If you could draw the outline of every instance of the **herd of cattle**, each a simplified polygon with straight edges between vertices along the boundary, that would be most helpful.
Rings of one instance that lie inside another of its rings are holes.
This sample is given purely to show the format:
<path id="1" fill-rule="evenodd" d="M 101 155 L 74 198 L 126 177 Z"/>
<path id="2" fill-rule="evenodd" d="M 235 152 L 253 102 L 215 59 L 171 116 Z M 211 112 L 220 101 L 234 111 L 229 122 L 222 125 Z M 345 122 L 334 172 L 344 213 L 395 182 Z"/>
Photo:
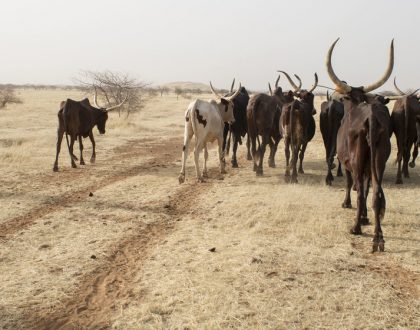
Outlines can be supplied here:
<path id="1" fill-rule="evenodd" d="M 420 143 L 420 100 L 416 92 L 405 94 L 394 84 L 399 96 L 387 97 L 371 93 L 385 83 L 392 73 L 394 62 L 394 46 L 391 42 L 388 66 L 383 76 L 376 82 L 368 86 L 353 87 L 337 77 L 330 62 L 337 40 L 331 45 L 326 58 L 327 73 L 335 86 L 334 93 L 321 104 L 320 127 L 325 147 L 327 168 L 326 184 L 331 185 L 333 180 L 334 156 L 338 158 L 337 176 L 342 176 L 342 165 L 346 175 L 346 193 L 342 207 L 351 208 L 350 191 L 357 190 L 357 214 L 351 233 L 357 235 L 362 234 L 361 225 L 368 223 L 366 202 L 368 191 L 371 186 L 375 226 L 373 242 L 373 252 L 384 251 L 384 241 L 380 222 L 385 213 L 385 196 L 381 186 L 386 163 L 391 153 L 390 139 L 393 132 L 396 136 L 398 169 L 396 183 L 402 184 L 402 176 L 409 178 L 408 166 L 414 167 Z M 263 161 L 267 144 L 270 149 L 268 165 L 275 168 L 275 156 L 280 140 L 284 139 L 285 147 L 286 168 L 285 177 L 288 182 L 297 183 L 298 173 L 303 173 L 303 160 L 307 146 L 315 134 L 314 90 L 318 85 L 318 78 L 315 73 L 315 82 L 309 90 L 303 89 L 301 79 L 296 75 L 298 86 L 286 72 L 278 71 L 286 77 L 293 89 L 285 93 L 279 85 L 280 74 L 273 89 L 269 86 L 270 95 L 261 93 L 250 96 L 245 88 L 241 86 L 235 91 L 233 82 L 229 93 L 223 96 L 218 94 L 210 83 L 210 88 L 217 99 L 209 101 L 197 100 L 190 103 L 185 113 L 185 128 L 181 171 L 179 175 L 179 183 L 185 182 L 185 167 L 191 138 L 195 135 L 194 160 L 197 180 L 202 181 L 207 175 L 208 143 L 217 140 L 220 169 L 221 173 L 225 173 L 225 154 L 229 149 L 232 138 L 232 167 L 238 167 L 237 149 L 243 138 L 247 137 L 247 160 L 253 160 L 253 169 L 258 177 L 263 175 Z M 54 171 L 58 171 L 58 156 L 62 139 L 65 132 L 72 167 L 76 167 L 73 147 L 75 140 L 79 137 L 80 153 L 80 164 L 84 164 L 82 137 L 89 137 L 93 146 L 92 163 L 95 159 L 95 143 L 92 132 L 93 127 L 97 126 L 100 133 L 105 133 L 105 124 L 108 117 L 107 112 L 121 106 L 124 102 L 111 108 L 99 108 L 95 95 L 93 108 L 88 99 L 77 102 L 69 99 L 62 103 L 58 114 L 59 120 L 57 149 Z M 386 105 L 392 98 L 396 100 L 391 116 Z M 204 148 L 204 165 L 201 172 L 199 165 L 199 154 Z M 409 156 L 412 149 L 412 161 Z"/>

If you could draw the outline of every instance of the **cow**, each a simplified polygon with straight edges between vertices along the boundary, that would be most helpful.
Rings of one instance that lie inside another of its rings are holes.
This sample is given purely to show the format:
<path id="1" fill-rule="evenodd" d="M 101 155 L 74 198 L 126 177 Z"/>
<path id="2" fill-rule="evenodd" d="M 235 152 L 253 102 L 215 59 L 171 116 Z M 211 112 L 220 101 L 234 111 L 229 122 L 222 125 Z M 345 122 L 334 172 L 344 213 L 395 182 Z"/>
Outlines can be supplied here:
<path id="1" fill-rule="evenodd" d="M 396 184 L 403 184 L 402 175 L 403 173 L 405 178 L 409 178 L 409 171 L 408 170 L 411 150 L 413 147 L 413 160 L 410 164 L 411 168 L 415 166 L 415 161 L 417 150 L 417 145 L 418 138 L 416 126 L 416 117 L 420 115 L 420 102 L 415 94 L 417 90 L 410 94 L 406 94 L 401 91 L 396 84 L 396 80 L 394 77 L 394 85 L 399 95 L 396 97 L 389 97 L 392 99 L 396 99 L 391 116 L 391 125 L 396 138 L 398 151 L 397 152 L 397 157 L 396 162 L 398 165 L 396 181 Z"/>
<path id="2" fill-rule="evenodd" d="M 270 147 L 269 167 L 275 167 L 275 155 L 281 136 L 278 127 L 278 122 L 283 104 L 293 101 L 293 92 L 284 93 L 278 85 L 278 80 L 277 80 L 274 93 L 270 96 L 263 93 L 256 94 L 251 97 L 248 104 L 247 111 L 248 132 L 251 143 L 251 150 L 253 161 L 253 169 L 258 177 L 263 175 L 263 160 L 267 143 Z M 259 140 L 259 135 L 262 135 L 262 141 Z"/>
<path id="3" fill-rule="evenodd" d="M 70 99 L 61 102 L 58 114 L 58 122 L 56 152 L 56 159 L 53 167 L 53 171 L 58 172 L 58 159 L 61 147 L 63 136 L 65 134 L 72 167 L 77 168 L 75 161 L 77 158 L 73 152 L 74 141 L 78 138 L 79 140 L 80 154 L 80 165 L 85 165 L 83 157 L 83 148 L 82 137 L 85 138 L 89 136 L 93 149 L 90 162 L 94 164 L 96 157 L 96 145 L 93 134 L 93 129 L 96 125 L 100 134 L 105 134 L 105 128 L 108 117 L 108 112 L 119 108 L 124 104 L 127 99 L 127 96 L 120 104 L 106 108 L 100 107 L 97 104 L 97 95 L 95 91 L 94 102 L 95 107 L 91 105 L 88 98 L 78 101 Z"/>
<path id="4" fill-rule="evenodd" d="M 219 95 L 214 89 L 210 81 L 210 87 L 217 100 L 206 101 L 197 99 L 189 104 L 184 116 L 185 120 L 184 141 L 182 155 L 182 167 L 178 178 L 180 184 L 185 182 L 185 167 L 188 154 L 189 145 L 193 135 L 195 138 L 194 159 L 197 181 L 202 183 L 208 175 L 207 168 L 208 151 L 207 143 L 218 140 L 218 149 L 220 168 L 220 173 L 225 174 L 225 163 L 223 145 L 223 134 L 225 122 L 232 123 L 235 121 L 233 109 L 234 105 L 233 101 L 242 89 L 240 83 L 238 89 L 231 97 L 224 97 Z M 200 173 L 199 166 L 199 154 L 204 148 L 204 165 L 202 173 Z"/>
<path id="5" fill-rule="evenodd" d="M 391 43 L 388 67 L 384 75 L 376 82 L 368 86 L 354 87 L 342 82 L 336 75 L 332 67 L 331 60 L 333 50 L 339 38 L 331 45 L 326 58 L 326 65 L 329 77 L 336 86 L 336 91 L 343 95 L 342 100 L 344 107 L 344 116 L 337 135 L 337 150 L 338 158 L 345 169 L 347 180 L 346 195 L 342 207 L 351 208 L 350 192 L 352 188 L 354 177 L 357 194 L 357 212 L 355 221 L 350 231 L 353 235 L 362 235 L 361 225 L 368 223 L 366 202 L 370 181 L 373 189 L 372 203 L 375 219 L 375 225 L 372 252 L 384 251 L 385 243 L 381 227 L 381 221 L 385 215 L 386 201 L 382 186 L 382 181 L 386 164 L 391 152 L 391 147 L 389 135 L 390 123 L 390 117 L 388 109 L 385 105 L 390 100 L 378 97 L 368 93 L 383 85 L 391 75 L 394 62 L 394 49 L 393 40 Z"/>
<path id="6" fill-rule="evenodd" d="M 336 154 L 337 144 L 337 136 L 338 130 L 341 124 L 341 121 L 344 115 L 344 107 L 342 103 L 334 99 L 330 98 L 327 91 L 327 101 L 325 101 L 321 104 L 321 108 L 319 121 L 320 129 L 324 144 L 326 155 L 326 161 L 328 170 L 327 175 L 325 181 L 327 185 L 331 185 L 334 178 L 332 174 L 332 170 L 335 166 L 334 162 L 334 158 Z M 337 176 L 342 176 L 341 162 L 338 162 Z"/>
<path id="7" fill-rule="evenodd" d="M 315 72 L 315 82 L 310 90 L 300 90 L 295 91 L 295 95 L 299 98 L 290 103 L 283 105 L 281 116 L 279 120 L 279 125 L 280 133 L 284 138 L 285 147 L 286 167 L 285 176 L 287 181 L 294 183 L 297 183 L 297 172 L 304 174 L 303 165 L 304 153 L 305 153 L 308 142 L 311 141 L 315 133 L 315 121 L 313 117 L 316 112 L 314 105 L 314 97 L 313 92 L 318 83 L 318 78 Z M 296 86 L 287 73 L 283 71 L 278 71 L 284 74 L 294 88 Z M 299 170 L 296 168 L 298 156 L 299 156 Z M 292 158 L 290 162 L 290 147 L 292 151 Z M 290 179 L 290 167 L 292 170 L 292 175 Z"/>
<path id="8" fill-rule="evenodd" d="M 238 95 L 233 99 L 234 107 L 233 109 L 235 121 L 230 124 L 225 122 L 223 137 L 223 150 L 225 150 L 225 154 L 229 154 L 230 139 L 231 135 L 233 138 L 232 155 L 231 162 L 233 169 L 238 167 L 237 157 L 236 153 L 237 153 L 238 144 L 242 144 L 242 139 L 247 133 L 247 129 L 246 110 L 248 103 L 249 99 L 249 95 L 245 87 L 241 87 Z M 249 161 L 251 158 L 250 152 L 249 137 L 247 137 L 247 157 Z M 235 92 L 233 90 L 235 79 L 234 79 L 229 93 L 223 96 L 228 97 L 232 96 Z M 229 140 L 227 138 L 229 133 Z"/>

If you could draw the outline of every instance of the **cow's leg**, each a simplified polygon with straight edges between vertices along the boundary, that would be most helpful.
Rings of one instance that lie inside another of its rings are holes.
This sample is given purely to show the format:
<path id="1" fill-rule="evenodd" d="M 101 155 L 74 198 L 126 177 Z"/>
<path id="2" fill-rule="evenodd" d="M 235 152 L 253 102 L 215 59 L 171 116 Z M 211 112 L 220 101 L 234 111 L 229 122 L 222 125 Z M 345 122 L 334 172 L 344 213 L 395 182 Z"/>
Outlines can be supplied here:
<path id="1" fill-rule="evenodd" d="M 180 184 L 184 182 L 185 182 L 185 174 L 186 162 L 188 155 L 189 147 L 193 134 L 192 125 L 187 122 L 185 123 L 184 136 L 184 141 L 182 155 L 182 165 L 180 173 L 178 178 Z"/>
<path id="2" fill-rule="evenodd" d="M 70 138 L 69 152 L 71 160 L 71 164 L 72 168 L 77 168 L 77 166 L 74 159 L 73 154 L 74 143 L 75 143 L 77 136 L 75 135 L 71 135 Z"/>
<path id="3" fill-rule="evenodd" d="M 203 144 L 202 144 L 197 141 L 196 142 L 196 143 L 194 151 L 194 161 L 196 172 L 197 182 L 204 182 L 204 180 L 202 176 L 201 176 L 199 164 L 199 155 L 201 151 L 203 148 Z M 223 149 L 222 148 L 223 141 L 220 141 L 219 149 Z"/>
<path id="4" fill-rule="evenodd" d="M 353 181 L 351 172 L 346 169 L 345 168 L 346 178 L 346 193 L 344 201 L 342 204 L 342 207 L 345 208 L 352 208 L 351 201 L 351 192 L 353 184 Z"/>
<path id="5" fill-rule="evenodd" d="M 402 172 L 401 163 L 403 158 L 404 148 L 403 142 L 401 137 L 400 136 L 396 136 L 397 144 L 397 157 L 396 161 L 397 165 L 397 171 L 396 184 L 401 184 L 403 183 L 402 176 Z"/>
<path id="6" fill-rule="evenodd" d="M 284 142 L 285 144 L 285 149 L 286 167 L 285 176 L 288 177 L 290 176 L 290 142 L 289 138 L 285 138 Z"/>
<path id="7" fill-rule="evenodd" d="M 326 185 L 330 185 L 331 186 L 334 179 L 332 172 L 332 165 L 330 160 L 328 160 L 327 165 L 327 172 L 326 181 Z"/>
<path id="8" fill-rule="evenodd" d="M 207 144 L 205 144 L 204 147 L 204 164 L 203 168 L 202 175 L 203 178 L 207 178 L 208 176 L 207 166 L 208 154 Z"/>
<path id="9" fill-rule="evenodd" d="M 409 178 L 408 163 L 409 163 L 411 144 L 412 146 L 412 142 L 408 142 L 405 146 L 403 156 L 403 162 L 402 171 L 405 178 Z"/>
<path id="10" fill-rule="evenodd" d="M 252 156 L 253 164 L 253 171 L 255 172 L 257 169 L 257 153 L 256 144 L 257 136 L 255 135 L 250 137 L 251 143 Z"/>
<path id="11" fill-rule="evenodd" d="M 227 143 L 227 139 L 229 131 L 229 125 L 228 123 L 224 123 L 223 134 L 223 150 L 226 150 Z"/>
<path id="12" fill-rule="evenodd" d="M 247 140 L 246 144 L 247 148 L 247 160 L 251 160 L 253 159 L 251 154 L 250 147 L 250 137 L 248 133 L 247 134 Z"/>
<path id="13" fill-rule="evenodd" d="M 58 159 L 61 148 L 61 145 L 64 133 L 64 129 L 61 127 L 60 126 L 57 130 L 57 137 L 56 154 L 56 158 L 54 164 L 53 171 L 57 172 L 58 170 Z"/>
<path id="14" fill-rule="evenodd" d="M 353 226 L 350 231 L 350 233 L 356 235 L 360 235 L 362 234 L 361 227 L 361 220 L 365 203 L 366 203 L 365 200 L 363 173 L 364 168 L 360 169 L 360 173 L 357 173 L 355 178 L 356 180 L 358 189 L 357 190 L 357 205 L 356 218 Z"/>
<path id="15" fill-rule="evenodd" d="M 228 126 L 229 128 L 228 137 L 226 143 L 225 150 L 224 148 L 225 155 L 229 155 L 231 142 L 232 133 L 230 129 L 230 125 Z"/>
<path id="16" fill-rule="evenodd" d="M 236 136 L 236 134 L 233 134 L 233 138 L 232 136 L 233 141 L 232 152 L 232 156 L 231 163 L 233 168 L 237 168 L 238 166 L 237 158 L 237 154 L 238 142 L 239 142 Z"/>
<path id="17" fill-rule="evenodd" d="M 269 139 L 269 135 L 266 133 L 265 132 L 262 136 L 262 141 L 259 150 L 258 154 L 259 154 L 258 164 L 256 172 L 257 177 L 258 176 L 262 176 L 263 174 L 263 161 L 267 144 L 268 144 Z"/>
<path id="18" fill-rule="evenodd" d="M 364 198 L 362 206 L 362 210 L 361 219 L 360 221 L 361 225 L 367 225 L 369 224 L 369 220 L 367 214 L 367 199 L 369 191 L 370 181 L 370 179 L 367 175 L 364 180 Z"/>
<path id="19" fill-rule="evenodd" d="M 224 151 L 222 147 L 223 147 L 223 138 L 221 135 L 218 139 L 218 152 L 220 167 L 220 172 L 221 174 L 225 174 L 226 172 L 225 167 L 226 161 L 225 163 L 225 158 Z"/>
<path id="20" fill-rule="evenodd" d="M 83 145 L 82 138 L 83 138 L 80 134 L 78 138 L 79 139 L 79 143 L 80 155 L 80 165 L 85 165 L 85 163 L 83 157 Z"/>
<path id="21" fill-rule="evenodd" d="M 297 144 L 292 145 L 292 158 L 291 162 L 292 170 L 291 183 L 298 183 L 297 176 L 298 178 L 297 163 L 299 155 L 300 143 L 295 143 Z"/>
<path id="22" fill-rule="evenodd" d="M 305 151 L 306 151 L 307 143 L 303 143 L 299 154 L 299 172 L 300 174 L 304 174 L 303 166 L 303 162 Z"/>
<path id="23" fill-rule="evenodd" d="M 412 157 L 412 161 L 409 164 L 410 167 L 413 168 L 415 167 L 415 161 L 418 155 L 418 146 L 416 142 L 413 147 Z"/>
<path id="24" fill-rule="evenodd" d="M 342 162 L 338 161 L 338 166 L 336 176 L 338 177 L 342 177 L 343 175 L 341 163 Z"/>
<path id="25" fill-rule="evenodd" d="M 269 140 L 270 152 L 268 163 L 269 167 L 274 168 L 276 167 L 275 162 L 275 156 L 277 151 L 278 145 L 280 141 L 280 138 L 275 138 L 274 141 L 270 138 Z"/>
<path id="26" fill-rule="evenodd" d="M 92 146 L 92 155 L 90 159 L 90 163 L 95 163 L 96 157 L 96 144 L 94 138 L 93 133 L 91 130 L 89 133 L 89 138 L 91 142 Z"/>
<path id="27" fill-rule="evenodd" d="M 386 202 L 384 193 L 381 186 L 383 175 L 385 168 L 386 159 L 381 160 L 377 159 L 375 163 L 378 179 L 377 182 L 374 176 L 372 178 L 372 207 L 374 212 L 375 220 L 375 225 L 373 243 L 373 252 L 380 251 L 384 251 L 385 242 L 383 236 L 381 225 L 381 220 L 383 220 L 385 214 Z M 377 155 L 377 158 L 381 157 L 381 155 Z"/>

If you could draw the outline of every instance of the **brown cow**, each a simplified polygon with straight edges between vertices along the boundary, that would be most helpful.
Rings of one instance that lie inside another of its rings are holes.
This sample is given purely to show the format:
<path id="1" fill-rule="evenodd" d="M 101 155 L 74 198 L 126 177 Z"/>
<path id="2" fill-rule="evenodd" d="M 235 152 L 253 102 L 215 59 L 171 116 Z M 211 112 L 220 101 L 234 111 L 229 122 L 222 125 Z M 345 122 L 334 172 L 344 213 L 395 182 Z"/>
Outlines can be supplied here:
<path id="1" fill-rule="evenodd" d="M 329 49 L 326 60 L 327 70 L 330 78 L 336 86 L 336 90 L 343 95 L 342 100 L 344 105 L 345 113 L 337 137 L 337 149 L 338 157 L 345 168 L 347 180 L 346 196 L 342 207 L 351 208 L 350 192 L 353 184 L 353 176 L 356 182 L 357 196 L 357 214 L 354 225 L 350 231 L 353 235 L 362 235 L 361 227 L 362 222 L 367 220 L 366 215 L 366 199 L 370 180 L 373 188 L 372 206 L 375 216 L 375 231 L 373 241 L 373 252 L 384 251 L 385 244 L 381 227 L 381 220 L 384 216 L 386 203 L 384 193 L 381 186 L 386 163 L 391 151 L 391 146 L 389 136 L 390 120 L 389 111 L 383 103 L 388 102 L 382 97 L 380 98 L 367 94 L 383 85 L 391 75 L 394 61 L 394 49 L 392 40 L 390 51 L 390 58 L 387 70 L 382 78 L 374 84 L 356 88 L 342 82 L 335 74 L 331 64 L 331 58 L 334 47 L 338 41 L 338 38 Z"/>
<path id="2" fill-rule="evenodd" d="M 257 94 L 251 97 L 248 104 L 247 109 L 248 134 L 251 142 L 251 150 L 254 166 L 253 168 L 257 176 L 263 175 L 263 169 L 262 165 L 267 143 L 270 147 L 269 167 L 274 167 L 275 163 L 274 159 L 277 146 L 281 138 L 278 128 L 278 122 L 280 115 L 282 105 L 293 100 L 293 92 L 283 93 L 283 92 L 276 82 L 276 88 L 272 96 L 263 93 Z M 262 140 L 260 144 L 259 135 L 262 135 Z M 258 150 L 256 145 L 258 141 Z"/>
<path id="3" fill-rule="evenodd" d="M 316 88 L 318 81 L 317 75 L 315 72 L 315 83 L 309 91 L 305 90 L 299 90 L 294 94 L 301 100 L 295 100 L 288 104 L 283 105 L 282 111 L 279 124 L 280 133 L 284 138 L 285 146 L 286 168 L 285 176 L 288 182 L 290 174 L 290 166 L 292 169 L 292 176 L 290 181 L 293 183 L 297 183 L 297 170 L 296 168 L 298 156 L 300 161 L 299 168 L 299 173 L 304 173 L 303 168 L 303 163 L 304 155 L 308 142 L 311 141 L 315 133 L 315 121 L 313 116 L 316 112 L 314 105 L 314 96 L 312 92 Z M 292 86 L 296 86 L 286 72 L 278 71 L 284 73 Z M 290 146 L 292 150 L 292 158 L 290 164 Z"/>
<path id="4" fill-rule="evenodd" d="M 82 136 L 83 138 L 90 137 L 93 149 L 91 159 L 91 163 L 94 163 L 96 157 L 95 146 L 95 142 L 92 130 L 95 125 L 101 134 L 105 134 L 105 127 L 108 116 L 108 112 L 116 109 L 122 106 L 127 99 L 127 96 L 124 101 L 118 105 L 106 108 L 101 108 L 97 106 L 97 96 L 95 92 L 94 101 L 95 107 L 91 105 L 88 99 L 86 98 L 81 101 L 76 101 L 69 99 L 61 102 L 58 114 L 59 125 L 57 131 L 57 136 L 56 157 L 53 169 L 54 172 L 58 171 L 58 157 L 60 152 L 63 135 L 66 134 L 66 139 L 72 166 L 73 168 L 77 167 L 75 162 L 76 158 L 73 152 L 74 141 L 78 138 L 79 140 L 80 154 L 80 165 L 84 165 Z M 70 136 L 70 140 L 69 142 L 68 136 Z"/>
<path id="5" fill-rule="evenodd" d="M 328 170 L 326 178 L 326 184 L 331 185 L 334 178 L 332 174 L 332 170 L 335 167 L 334 162 L 334 158 L 336 154 L 337 144 L 337 136 L 338 130 L 341 124 L 341 121 L 344 115 L 344 108 L 343 103 L 336 100 L 330 98 L 327 91 L 327 101 L 324 101 L 321 105 L 320 120 L 319 118 L 320 129 L 323 140 L 326 153 L 326 159 Z M 342 176 L 341 164 L 342 163 L 338 162 L 337 176 Z"/>
<path id="6" fill-rule="evenodd" d="M 398 165 L 396 184 L 403 184 L 402 175 L 403 172 L 405 178 L 409 178 L 409 173 L 408 169 L 411 149 L 413 148 L 413 160 L 410 164 L 411 168 L 415 166 L 415 161 L 417 149 L 416 145 L 418 137 L 416 127 L 416 117 L 420 115 L 420 104 L 415 92 L 407 95 L 398 88 L 396 84 L 396 80 L 394 77 L 394 85 L 400 96 L 398 96 L 395 102 L 391 116 L 391 122 L 394 135 L 395 134 L 397 142 L 397 148 L 398 148 L 396 161 Z"/>

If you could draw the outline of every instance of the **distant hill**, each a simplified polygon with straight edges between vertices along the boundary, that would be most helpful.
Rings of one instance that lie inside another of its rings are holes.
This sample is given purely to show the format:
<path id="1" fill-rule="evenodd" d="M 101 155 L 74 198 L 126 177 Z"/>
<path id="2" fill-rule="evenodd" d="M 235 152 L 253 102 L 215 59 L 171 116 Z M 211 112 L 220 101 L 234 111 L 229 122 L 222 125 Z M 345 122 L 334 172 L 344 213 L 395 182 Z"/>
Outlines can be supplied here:
<path id="1" fill-rule="evenodd" d="M 201 89 L 199 90 L 210 92 L 210 88 L 208 84 L 201 83 L 195 82 L 170 82 L 162 85 L 169 88 L 172 90 L 176 88 L 177 87 L 179 87 L 183 89 Z"/>

